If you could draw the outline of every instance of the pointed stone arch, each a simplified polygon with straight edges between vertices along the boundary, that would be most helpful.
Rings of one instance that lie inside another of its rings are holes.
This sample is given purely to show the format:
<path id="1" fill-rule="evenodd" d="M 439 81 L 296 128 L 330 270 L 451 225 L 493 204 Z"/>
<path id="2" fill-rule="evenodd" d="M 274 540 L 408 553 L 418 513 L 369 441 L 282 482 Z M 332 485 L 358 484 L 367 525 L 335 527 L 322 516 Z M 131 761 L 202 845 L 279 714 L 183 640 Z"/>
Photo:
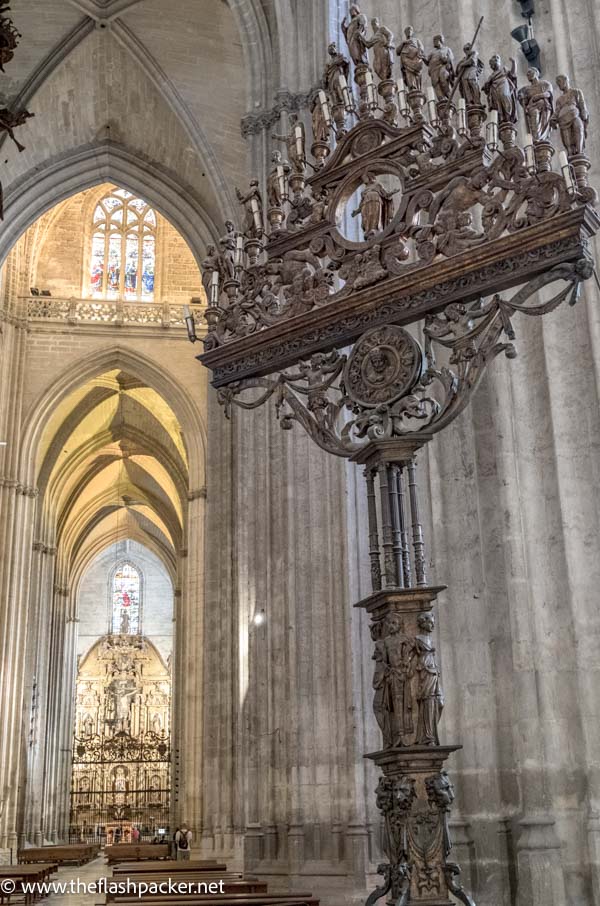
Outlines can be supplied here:
<path id="1" fill-rule="evenodd" d="M 205 457 L 207 444 L 206 427 L 199 409 L 187 390 L 179 382 L 144 355 L 125 347 L 117 345 L 102 349 L 91 355 L 87 355 L 68 367 L 37 400 L 32 407 L 25 422 L 20 453 L 20 473 L 27 478 L 26 484 L 34 485 L 37 477 L 35 473 L 36 453 L 45 425 L 44 417 L 73 391 L 86 382 L 110 370 L 119 369 L 134 375 L 165 399 L 177 418 L 182 429 L 189 464 L 190 488 L 203 487 L 205 478 Z"/>
<path id="2" fill-rule="evenodd" d="M 103 142 L 78 148 L 51 159 L 43 169 L 28 174 L 7 192 L 5 200 L 5 219 L 0 225 L 0 265 L 4 262 L 15 243 L 26 230 L 48 210 L 77 193 L 103 183 L 110 182 L 142 197 L 174 226 L 186 241 L 200 268 L 207 245 L 218 241 L 218 229 L 205 210 L 202 200 L 193 189 L 181 183 L 175 174 L 140 158 L 121 145 L 110 141 Z"/>

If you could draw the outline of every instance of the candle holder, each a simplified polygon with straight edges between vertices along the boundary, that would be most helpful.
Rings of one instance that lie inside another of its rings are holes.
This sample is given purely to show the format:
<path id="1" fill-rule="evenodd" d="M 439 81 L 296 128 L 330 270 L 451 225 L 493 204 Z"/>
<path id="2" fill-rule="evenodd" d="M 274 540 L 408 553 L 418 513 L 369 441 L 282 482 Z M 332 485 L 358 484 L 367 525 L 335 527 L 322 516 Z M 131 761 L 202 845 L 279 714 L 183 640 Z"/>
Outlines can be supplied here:
<path id="1" fill-rule="evenodd" d="M 263 242 L 257 237 L 251 237 L 246 240 L 245 245 L 245 251 L 248 256 L 249 264 L 251 267 L 256 265 L 259 257 L 263 249 Z"/>
<path id="2" fill-rule="evenodd" d="M 328 143 L 320 141 L 321 142 L 314 142 L 311 148 L 311 153 L 315 160 L 315 170 L 319 170 L 324 166 L 326 158 L 330 155 L 330 148 Z"/>
<path id="3" fill-rule="evenodd" d="M 598 200 L 598 194 L 594 188 L 589 186 L 588 178 L 588 174 L 592 164 L 585 154 L 577 154 L 569 156 L 569 160 L 573 170 L 579 194 L 582 200 L 590 204 L 596 204 Z"/>
<path id="4" fill-rule="evenodd" d="M 534 143 L 535 156 L 537 171 L 541 173 L 544 172 L 549 172 L 552 168 L 552 161 L 555 151 L 554 146 L 547 141 L 539 141 Z"/>
<path id="5" fill-rule="evenodd" d="M 506 150 L 516 147 L 517 131 L 514 125 L 509 122 L 504 122 L 499 125 L 499 134 L 503 149 Z"/>
<path id="6" fill-rule="evenodd" d="M 269 223 L 271 233 L 279 231 L 282 227 L 284 216 L 281 206 L 273 206 L 267 212 L 267 216 Z"/>
<path id="7" fill-rule="evenodd" d="M 486 110 L 483 106 L 475 105 L 469 105 L 467 108 L 468 133 L 470 141 L 474 146 L 481 146 L 485 144 L 485 140 L 482 134 L 482 128 L 486 118 Z"/>
<path id="8" fill-rule="evenodd" d="M 306 179 L 304 175 L 299 173 L 292 173 L 289 178 L 289 184 L 295 200 L 303 194 L 306 183 Z"/>
<path id="9" fill-rule="evenodd" d="M 407 98 L 412 120 L 416 123 L 423 123 L 425 119 L 423 111 L 426 101 L 426 96 L 422 91 L 416 90 L 412 90 L 408 92 Z"/>

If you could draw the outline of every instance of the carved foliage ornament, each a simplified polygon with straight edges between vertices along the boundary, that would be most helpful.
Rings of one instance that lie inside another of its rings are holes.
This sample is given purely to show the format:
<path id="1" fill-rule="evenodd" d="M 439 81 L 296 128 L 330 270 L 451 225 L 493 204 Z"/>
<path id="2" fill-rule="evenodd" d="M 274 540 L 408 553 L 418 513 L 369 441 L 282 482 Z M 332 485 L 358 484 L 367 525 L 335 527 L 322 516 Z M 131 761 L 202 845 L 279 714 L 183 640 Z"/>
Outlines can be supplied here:
<path id="1" fill-rule="evenodd" d="M 518 313 L 529 316 L 540 316 L 552 311 L 565 301 L 573 306 L 579 297 L 582 282 L 594 275 L 593 263 L 584 256 L 576 262 L 559 265 L 533 279 L 507 300 L 498 294 L 469 304 L 453 303 L 420 323 L 422 343 L 404 329 L 393 325 L 368 330 L 354 345 L 349 355 L 336 350 L 316 354 L 293 369 L 278 374 L 233 382 L 219 390 L 219 398 L 229 416 L 233 405 L 248 409 L 257 408 L 270 398 L 274 399 L 282 427 L 288 429 L 297 421 L 323 449 L 340 456 L 353 456 L 366 442 L 423 433 L 436 433 L 447 425 L 465 408 L 478 385 L 488 363 L 501 353 L 512 359 L 516 354 L 513 316 Z M 548 299 L 539 302 L 535 295 L 541 290 L 554 284 L 564 284 Z"/>

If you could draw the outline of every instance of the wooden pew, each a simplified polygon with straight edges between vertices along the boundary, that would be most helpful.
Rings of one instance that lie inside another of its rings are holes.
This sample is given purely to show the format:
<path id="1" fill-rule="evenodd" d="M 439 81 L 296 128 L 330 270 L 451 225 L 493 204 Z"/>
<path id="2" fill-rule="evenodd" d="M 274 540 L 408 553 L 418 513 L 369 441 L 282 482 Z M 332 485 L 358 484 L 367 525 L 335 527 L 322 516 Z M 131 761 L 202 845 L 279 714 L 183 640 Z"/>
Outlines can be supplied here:
<path id="1" fill-rule="evenodd" d="M 115 864 L 113 870 L 113 876 L 123 874 L 143 872 L 148 873 L 156 871 L 163 873 L 167 872 L 194 871 L 199 873 L 207 871 L 210 872 L 227 872 L 227 867 L 225 863 L 220 863 L 216 861 L 206 860 L 179 860 L 168 859 L 164 860 L 151 860 L 139 862 L 123 862 Z"/>
<path id="2" fill-rule="evenodd" d="M 161 844 L 127 844 L 119 843 L 104 847 L 104 851 L 108 864 L 113 864 L 117 862 L 169 859 L 170 855 L 171 847 L 169 843 Z"/>
<path id="3" fill-rule="evenodd" d="M 27 864 L 54 861 L 60 864 L 71 864 L 82 865 L 96 857 L 99 851 L 98 845 L 93 844 L 71 844 L 67 845 L 52 845 L 40 847 L 35 847 L 19 850 L 17 856 L 19 864 Z"/>
<path id="4" fill-rule="evenodd" d="M 0 883 L 0 904 L 9 904 L 16 897 L 22 897 L 24 902 L 28 904 L 35 902 L 36 898 L 33 893 L 24 893 L 22 887 L 23 882 L 32 883 L 40 883 L 47 882 L 52 874 L 58 870 L 58 863 L 53 862 L 29 865 L 0 866 L 0 882 L 6 880 L 14 881 L 16 886 L 14 892 L 4 892 Z"/>
<path id="5" fill-rule="evenodd" d="M 171 879 L 174 883 L 199 884 L 207 885 L 205 889 L 199 891 L 195 889 L 194 892 L 162 893 L 134 890 L 129 893 L 107 892 L 106 897 L 107 904 L 126 898 L 129 902 L 166 897 L 171 902 L 187 901 L 189 897 L 195 898 L 206 896 L 220 899 L 232 895 L 267 895 L 268 884 L 257 880 L 237 879 L 224 879 L 216 878 L 209 880 L 203 878 L 200 882 L 195 874 Z M 153 874 L 148 876 L 141 876 L 137 875 L 131 879 L 137 885 L 142 884 L 155 885 L 168 882 L 169 877 Z M 118 882 L 126 883 L 127 879 L 119 877 Z M 220 893 L 220 884 L 222 884 L 223 893 Z"/>
<path id="6" fill-rule="evenodd" d="M 221 906 L 319 906 L 319 899 L 308 893 L 270 894 L 258 893 L 256 894 L 211 894 L 207 896 L 188 896 L 177 894 L 170 896 L 149 896 L 143 898 L 144 906 L 176 906 L 183 901 L 186 906 L 215 906 L 215 901 Z M 110 900 L 111 906 L 128 906 L 139 901 L 136 896 L 117 896 Z"/>

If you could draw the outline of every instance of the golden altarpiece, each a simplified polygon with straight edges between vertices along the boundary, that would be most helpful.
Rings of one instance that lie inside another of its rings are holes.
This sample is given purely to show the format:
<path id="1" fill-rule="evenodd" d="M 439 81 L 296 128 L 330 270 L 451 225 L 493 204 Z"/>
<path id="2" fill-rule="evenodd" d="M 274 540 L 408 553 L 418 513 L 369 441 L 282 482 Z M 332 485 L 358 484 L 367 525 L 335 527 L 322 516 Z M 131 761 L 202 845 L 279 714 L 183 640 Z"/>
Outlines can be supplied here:
<path id="1" fill-rule="evenodd" d="M 151 640 L 142 635 L 138 601 L 127 567 L 116 571 L 113 586 L 109 632 L 95 643 L 79 664 L 76 686 L 75 721 L 71 799 L 70 834 L 72 839 L 93 839 L 111 843 L 132 841 L 139 831 L 141 838 L 152 838 L 169 826 L 170 790 L 170 728 L 171 682 L 170 669 Z M 122 587 L 118 587 L 118 579 L 129 579 Z"/>

